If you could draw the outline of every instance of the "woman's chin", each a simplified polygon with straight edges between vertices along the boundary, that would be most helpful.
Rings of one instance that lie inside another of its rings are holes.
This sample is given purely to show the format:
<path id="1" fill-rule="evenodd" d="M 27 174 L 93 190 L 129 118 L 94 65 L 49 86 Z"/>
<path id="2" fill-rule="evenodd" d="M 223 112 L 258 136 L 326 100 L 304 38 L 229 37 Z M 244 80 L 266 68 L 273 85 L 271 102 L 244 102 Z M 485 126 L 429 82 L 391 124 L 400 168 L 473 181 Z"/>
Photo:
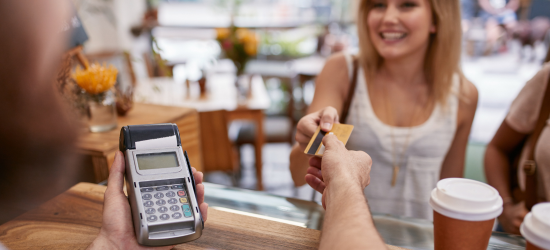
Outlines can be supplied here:
<path id="1" fill-rule="evenodd" d="M 422 54 L 420 53 L 415 53 L 415 51 L 406 50 L 400 49 L 389 49 L 387 50 L 378 50 L 379 55 L 386 61 L 394 61 L 403 59 L 408 58 L 412 56 L 422 56 Z"/>
<path id="2" fill-rule="evenodd" d="M 398 60 L 404 57 L 405 57 L 406 54 L 401 52 L 393 51 L 387 51 L 385 52 L 379 53 L 382 58 L 387 61 L 388 60 Z"/>

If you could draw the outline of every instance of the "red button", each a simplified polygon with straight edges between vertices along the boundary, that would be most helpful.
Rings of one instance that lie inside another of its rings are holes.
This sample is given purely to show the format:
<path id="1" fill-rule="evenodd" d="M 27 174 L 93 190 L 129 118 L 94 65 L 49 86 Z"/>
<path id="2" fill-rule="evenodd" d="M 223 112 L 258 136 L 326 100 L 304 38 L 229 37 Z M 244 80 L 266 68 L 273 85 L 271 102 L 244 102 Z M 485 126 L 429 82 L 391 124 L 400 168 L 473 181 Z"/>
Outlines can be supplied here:
<path id="1" fill-rule="evenodd" d="M 177 192 L 178 196 L 183 197 L 181 196 L 186 196 L 186 194 L 184 190 L 181 190 Z"/>

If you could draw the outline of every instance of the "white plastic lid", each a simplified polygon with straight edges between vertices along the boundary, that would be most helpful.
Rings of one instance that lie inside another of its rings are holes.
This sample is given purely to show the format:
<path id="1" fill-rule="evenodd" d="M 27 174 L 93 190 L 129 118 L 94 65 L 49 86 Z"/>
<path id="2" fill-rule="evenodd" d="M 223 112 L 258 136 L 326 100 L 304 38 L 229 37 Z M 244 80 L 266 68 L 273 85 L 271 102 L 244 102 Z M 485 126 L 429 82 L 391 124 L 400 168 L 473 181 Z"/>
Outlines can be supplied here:
<path id="1" fill-rule="evenodd" d="M 520 232 L 524 238 L 533 244 L 541 248 L 546 249 L 550 249 L 550 202 L 546 202 L 544 203 L 540 203 L 534 206 L 533 207 L 530 213 L 528 213 L 523 222 L 520 228 Z"/>
<path id="2" fill-rule="evenodd" d="M 502 212 L 503 201 L 496 189 L 484 183 L 473 180 L 461 178 L 448 178 L 439 181 L 436 188 L 432 190 L 430 204 L 434 210 L 443 215 L 454 219 L 470 221 L 483 221 L 493 219 L 499 216 Z"/>

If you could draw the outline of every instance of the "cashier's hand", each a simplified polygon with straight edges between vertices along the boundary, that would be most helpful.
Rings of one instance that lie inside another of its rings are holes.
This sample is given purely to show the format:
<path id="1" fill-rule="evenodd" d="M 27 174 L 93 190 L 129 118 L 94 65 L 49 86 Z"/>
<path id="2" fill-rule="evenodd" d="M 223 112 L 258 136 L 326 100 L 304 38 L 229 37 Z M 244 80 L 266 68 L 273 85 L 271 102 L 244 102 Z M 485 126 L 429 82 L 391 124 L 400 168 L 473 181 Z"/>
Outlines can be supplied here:
<path id="1" fill-rule="evenodd" d="M 139 245 L 135 236 L 129 203 L 127 198 L 123 191 L 125 166 L 124 157 L 121 152 L 117 152 L 112 166 L 110 172 L 107 189 L 104 196 L 103 219 L 103 223 L 99 234 L 87 249 L 170 249 L 174 246 L 156 247 L 146 247 Z M 197 201 L 199 205 L 204 221 L 207 219 L 207 214 L 208 204 L 204 202 L 204 185 L 202 184 L 203 174 L 192 167 L 193 174 L 196 182 Z"/>
<path id="2" fill-rule="evenodd" d="M 322 204 L 326 210 L 326 201 L 330 199 L 325 192 L 327 188 L 360 188 L 362 191 L 370 182 L 370 173 L 372 161 L 369 155 L 361 151 L 348 151 L 342 142 L 338 140 L 334 134 L 330 133 L 323 138 L 323 143 L 326 147 L 322 158 L 316 157 L 312 157 L 309 162 L 310 166 L 307 171 L 306 182 L 315 190 L 323 194 Z"/>
<path id="3" fill-rule="evenodd" d="M 337 110 L 334 108 L 329 106 L 318 111 L 307 115 L 300 119 L 297 125 L 297 130 L 295 138 L 301 149 L 301 151 L 304 151 L 315 132 L 318 126 L 320 125 L 322 130 L 326 132 L 330 131 L 335 123 L 339 123 L 339 118 Z"/>

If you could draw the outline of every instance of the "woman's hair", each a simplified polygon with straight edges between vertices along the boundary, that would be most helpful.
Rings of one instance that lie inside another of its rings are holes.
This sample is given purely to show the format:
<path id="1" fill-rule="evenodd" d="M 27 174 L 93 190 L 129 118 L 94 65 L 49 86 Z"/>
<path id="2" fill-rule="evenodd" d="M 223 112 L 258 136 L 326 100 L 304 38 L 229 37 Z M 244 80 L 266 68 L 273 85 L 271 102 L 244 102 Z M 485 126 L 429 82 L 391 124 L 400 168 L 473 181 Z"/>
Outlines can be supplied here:
<path id="1" fill-rule="evenodd" d="M 445 106 L 447 98 L 451 91 L 453 77 L 456 72 L 461 78 L 463 77 L 459 66 L 461 46 L 461 36 L 462 31 L 461 26 L 460 6 L 458 0 L 429 0 L 432 10 L 432 18 L 437 29 L 436 33 L 430 35 L 428 48 L 424 65 L 424 73 L 430 88 L 431 93 L 436 102 Z M 360 47 L 359 59 L 366 71 L 367 78 L 371 78 L 381 65 L 383 59 L 378 53 L 373 45 L 369 36 L 369 29 L 367 23 L 367 18 L 372 6 L 372 0 L 361 0 L 357 22 Z"/>

